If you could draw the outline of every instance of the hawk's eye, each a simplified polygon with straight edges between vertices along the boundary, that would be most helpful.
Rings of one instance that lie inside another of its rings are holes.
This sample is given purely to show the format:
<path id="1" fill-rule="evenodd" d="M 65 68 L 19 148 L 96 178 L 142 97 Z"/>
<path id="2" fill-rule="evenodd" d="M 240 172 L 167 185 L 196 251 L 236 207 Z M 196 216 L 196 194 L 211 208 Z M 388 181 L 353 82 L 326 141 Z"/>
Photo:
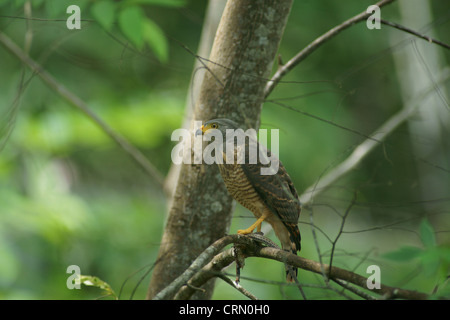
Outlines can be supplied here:
<path id="1" fill-rule="evenodd" d="M 211 126 L 212 129 L 217 129 L 218 127 L 219 126 L 215 123 L 211 124 Z"/>

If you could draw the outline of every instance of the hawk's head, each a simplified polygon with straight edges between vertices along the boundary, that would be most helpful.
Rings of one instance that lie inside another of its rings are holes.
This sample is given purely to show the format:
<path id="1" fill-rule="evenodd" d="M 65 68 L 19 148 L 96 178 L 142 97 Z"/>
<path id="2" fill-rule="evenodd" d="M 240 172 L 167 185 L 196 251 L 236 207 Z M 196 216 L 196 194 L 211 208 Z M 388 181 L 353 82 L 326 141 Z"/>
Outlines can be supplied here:
<path id="1" fill-rule="evenodd" d="M 213 119 L 206 122 L 205 123 L 205 124 L 201 126 L 201 128 L 196 131 L 195 135 L 201 135 L 205 134 L 210 130 L 214 130 L 212 129 L 219 130 L 224 138 L 226 135 L 226 131 L 227 129 L 231 129 L 235 130 L 235 129 L 239 128 L 238 124 L 235 122 L 231 120 L 223 118 L 219 118 L 221 119 Z"/>

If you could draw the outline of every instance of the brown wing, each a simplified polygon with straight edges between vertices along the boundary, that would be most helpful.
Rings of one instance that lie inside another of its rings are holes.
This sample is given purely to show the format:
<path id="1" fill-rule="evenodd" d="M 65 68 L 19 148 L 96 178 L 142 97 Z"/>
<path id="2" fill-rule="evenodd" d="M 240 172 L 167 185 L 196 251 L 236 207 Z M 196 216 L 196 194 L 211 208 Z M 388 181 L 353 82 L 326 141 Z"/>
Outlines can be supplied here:
<path id="1" fill-rule="evenodd" d="M 301 236 L 297 225 L 301 209 L 300 201 L 298 199 L 298 194 L 290 177 L 279 159 L 279 168 L 277 173 L 273 175 L 261 175 L 261 167 L 269 167 L 269 165 L 264 165 L 259 161 L 255 164 L 249 164 L 248 157 L 249 152 L 246 152 L 246 159 L 244 164 L 240 164 L 247 178 L 270 210 L 279 217 L 290 233 L 291 242 L 295 243 L 296 248 L 299 252 L 301 248 Z M 268 158 L 272 156 L 270 151 L 262 147 Z M 258 142 L 258 148 L 261 148 Z"/>

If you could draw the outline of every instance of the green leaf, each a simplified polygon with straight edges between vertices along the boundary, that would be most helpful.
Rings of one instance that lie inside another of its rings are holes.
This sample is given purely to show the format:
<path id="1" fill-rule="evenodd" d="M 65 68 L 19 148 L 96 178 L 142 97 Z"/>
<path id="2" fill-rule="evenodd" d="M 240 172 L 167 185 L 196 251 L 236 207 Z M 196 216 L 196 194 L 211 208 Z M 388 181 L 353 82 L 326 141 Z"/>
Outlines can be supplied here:
<path id="1" fill-rule="evenodd" d="M 430 277 L 436 275 L 441 264 L 441 259 L 439 250 L 435 247 L 436 248 L 431 248 L 426 250 L 421 256 L 422 266 L 423 266 L 424 274 L 426 277 Z"/>
<path id="2" fill-rule="evenodd" d="M 119 17 L 119 26 L 123 33 L 138 49 L 142 49 L 144 43 L 143 38 L 143 24 L 145 17 L 143 12 L 141 8 L 136 6 L 132 6 L 130 7 L 126 7 L 120 12 Z"/>
<path id="3" fill-rule="evenodd" d="M 95 2 L 91 9 L 91 12 L 93 16 L 102 27 L 108 31 L 111 31 L 111 29 L 113 25 L 115 17 L 115 11 L 116 7 L 115 3 L 105 0 L 103 1 Z"/>
<path id="4" fill-rule="evenodd" d="M 7 238 L 0 238 L 0 257 L 2 261 L 0 264 L 0 274 L 3 276 L 0 282 L 3 287 L 11 286 L 16 282 L 19 275 L 19 270 L 20 264 L 15 253 L 14 254 L 13 246 L 9 243 Z M 2 234 L 7 234 L 6 232 L 2 232 Z M 4 231 L 3 229 L 0 231 Z"/>
<path id="5" fill-rule="evenodd" d="M 386 259 L 402 262 L 404 262 L 412 260 L 420 256 L 423 252 L 424 251 L 420 248 L 408 246 L 404 246 L 399 249 L 400 250 L 389 252 L 383 255 L 383 257 L 388 258 Z"/>
<path id="6" fill-rule="evenodd" d="M 186 5 L 188 1 L 184 0 L 129 0 L 122 3 L 125 5 L 142 5 L 140 4 L 149 5 L 161 6 L 172 7 L 182 7 Z"/>
<path id="7" fill-rule="evenodd" d="M 105 294 L 114 297 L 117 301 L 118 297 L 114 291 L 108 283 L 98 278 L 98 277 L 86 275 L 80 275 L 80 283 L 81 283 L 87 286 L 93 286 L 101 289 L 104 290 Z"/>
<path id="8" fill-rule="evenodd" d="M 429 248 L 432 247 L 436 246 L 436 242 L 435 235 L 433 227 L 427 219 L 423 219 L 420 225 L 420 234 L 421 240 L 425 247 Z"/>
<path id="9" fill-rule="evenodd" d="M 437 250 L 438 250 L 441 257 L 445 262 L 450 264 L 450 247 L 438 247 Z"/>
<path id="10" fill-rule="evenodd" d="M 165 63 L 168 59 L 168 46 L 166 38 L 162 30 L 152 21 L 146 18 L 143 24 L 143 36 L 145 41 L 149 46 L 152 50 L 160 62 Z"/>

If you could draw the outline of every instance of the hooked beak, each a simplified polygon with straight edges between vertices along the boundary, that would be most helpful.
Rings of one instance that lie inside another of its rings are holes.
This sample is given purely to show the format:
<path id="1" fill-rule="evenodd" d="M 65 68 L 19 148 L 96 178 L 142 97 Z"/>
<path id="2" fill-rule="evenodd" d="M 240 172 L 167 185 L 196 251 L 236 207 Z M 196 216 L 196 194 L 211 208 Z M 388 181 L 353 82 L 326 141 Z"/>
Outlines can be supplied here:
<path id="1" fill-rule="evenodd" d="M 195 136 L 202 135 L 203 135 L 203 134 L 205 130 L 205 128 L 203 124 L 200 129 L 199 129 L 195 132 Z"/>

